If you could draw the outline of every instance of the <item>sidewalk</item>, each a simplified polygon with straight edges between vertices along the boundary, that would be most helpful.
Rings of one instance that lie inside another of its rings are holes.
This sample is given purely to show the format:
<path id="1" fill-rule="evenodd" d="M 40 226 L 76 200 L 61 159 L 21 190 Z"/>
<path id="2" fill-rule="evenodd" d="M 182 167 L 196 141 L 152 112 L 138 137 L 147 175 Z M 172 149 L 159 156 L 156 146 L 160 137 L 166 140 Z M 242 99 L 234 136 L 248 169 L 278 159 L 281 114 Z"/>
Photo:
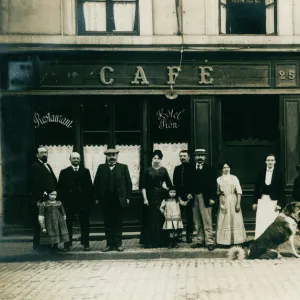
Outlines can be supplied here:
<path id="1" fill-rule="evenodd" d="M 189 248 L 191 244 L 184 243 L 180 243 L 179 248 L 175 249 L 160 248 L 152 249 L 145 249 L 140 247 L 138 238 L 133 234 L 128 235 L 124 234 L 123 244 L 124 248 L 124 252 L 119 252 L 113 251 L 104 253 L 102 250 L 106 245 L 106 243 L 101 235 L 91 235 L 91 240 L 90 244 L 91 248 L 91 252 L 84 252 L 83 248 L 78 240 L 79 236 L 75 236 L 75 243 L 74 241 L 70 252 L 59 252 L 54 254 L 48 253 L 39 253 L 32 250 L 32 238 L 29 236 L 20 236 L 4 237 L 0 238 L 0 262 L 40 261 L 49 260 L 97 260 L 134 259 L 138 260 L 143 259 L 157 259 L 164 258 L 171 259 L 194 258 L 227 258 L 227 249 L 217 248 L 211 252 L 204 248 L 196 249 Z M 281 254 L 284 256 L 291 256 L 289 243 L 286 243 L 280 247 Z M 295 239 L 295 245 L 296 249 L 300 248 L 300 237 L 297 235 Z M 253 239 L 253 235 L 249 234 L 247 235 L 249 240 Z"/>

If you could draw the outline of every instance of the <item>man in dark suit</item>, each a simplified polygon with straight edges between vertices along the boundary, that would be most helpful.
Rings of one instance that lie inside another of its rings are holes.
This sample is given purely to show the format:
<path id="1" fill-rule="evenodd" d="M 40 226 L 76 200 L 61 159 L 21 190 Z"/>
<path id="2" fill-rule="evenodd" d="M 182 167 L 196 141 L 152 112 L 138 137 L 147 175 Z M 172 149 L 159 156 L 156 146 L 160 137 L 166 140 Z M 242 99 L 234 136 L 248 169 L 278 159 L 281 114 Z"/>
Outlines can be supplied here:
<path id="1" fill-rule="evenodd" d="M 193 248 L 199 248 L 205 244 L 210 252 L 215 249 L 215 244 L 213 236 L 212 221 L 212 207 L 215 203 L 215 200 L 217 192 L 217 182 L 216 175 L 212 167 L 205 163 L 207 156 L 207 152 L 203 149 L 196 149 L 194 153 L 195 157 L 196 164 L 194 168 L 193 185 L 194 194 L 193 217 L 197 233 L 197 243 L 191 246 Z"/>
<path id="2" fill-rule="evenodd" d="M 106 248 L 103 250 L 104 252 L 111 251 L 115 249 L 118 251 L 123 251 L 122 242 L 122 215 L 124 208 L 128 206 L 132 190 L 132 183 L 127 165 L 119 163 L 117 163 L 117 159 L 119 151 L 116 149 L 112 148 L 107 150 L 103 153 L 106 155 L 106 163 L 98 166 L 94 182 L 94 193 L 97 204 L 99 201 L 102 206 L 107 244 Z"/>
<path id="3" fill-rule="evenodd" d="M 266 158 L 266 167 L 258 173 L 257 180 L 255 186 L 253 198 L 253 210 L 257 211 L 256 216 L 256 220 L 255 239 L 259 237 L 265 230 L 275 219 L 278 213 L 278 211 L 285 207 L 284 190 L 284 179 L 283 175 L 280 171 L 275 165 L 276 163 L 276 159 L 274 154 L 269 154 Z"/>
<path id="4" fill-rule="evenodd" d="M 29 202 L 32 217 L 33 221 L 33 250 L 41 250 L 41 246 L 39 242 L 40 238 L 40 226 L 38 220 L 38 215 L 39 211 L 38 206 L 47 196 L 47 191 L 53 191 L 57 189 L 57 180 L 53 171 L 51 167 L 47 162 L 48 156 L 48 150 L 44 147 L 37 147 L 36 154 L 37 160 L 32 164 L 29 176 L 29 182 L 31 195 L 30 204 Z"/>
<path id="5" fill-rule="evenodd" d="M 180 206 L 181 212 L 184 217 L 186 221 L 186 242 L 191 244 L 194 229 L 193 216 L 193 208 L 192 210 L 193 204 L 192 202 L 193 196 L 192 197 L 193 191 L 193 173 L 194 175 L 193 165 L 189 161 L 189 154 L 187 150 L 182 150 L 179 154 L 180 162 L 181 160 L 181 165 L 176 166 L 174 170 L 173 177 L 173 183 L 176 189 L 178 195 L 186 204 L 186 206 Z"/>
<path id="6" fill-rule="evenodd" d="M 89 170 L 81 166 L 80 167 L 81 158 L 79 153 L 73 152 L 70 157 L 71 166 L 62 170 L 59 175 L 58 186 L 59 195 L 65 209 L 67 218 L 66 221 L 69 233 L 70 241 L 64 244 L 65 250 L 69 251 L 72 245 L 73 225 L 75 216 L 78 215 L 81 229 L 81 243 L 84 247 L 84 251 L 90 251 L 89 238 L 89 214 L 93 199 L 93 186 L 91 176 Z"/>

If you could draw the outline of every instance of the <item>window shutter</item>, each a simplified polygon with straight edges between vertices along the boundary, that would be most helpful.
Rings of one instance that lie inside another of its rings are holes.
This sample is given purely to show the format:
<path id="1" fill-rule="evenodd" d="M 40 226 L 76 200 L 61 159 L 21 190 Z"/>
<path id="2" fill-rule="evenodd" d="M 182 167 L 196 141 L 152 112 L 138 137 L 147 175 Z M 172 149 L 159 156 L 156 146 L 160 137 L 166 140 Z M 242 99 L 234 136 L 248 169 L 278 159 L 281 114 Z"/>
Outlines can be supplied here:
<path id="1" fill-rule="evenodd" d="M 266 34 L 274 34 L 276 31 L 276 27 L 275 22 L 276 18 L 275 13 L 275 0 L 265 0 L 266 12 Z"/>
<path id="2" fill-rule="evenodd" d="M 222 34 L 226 34 L 226 30 L 227 8 L 227 0 L 220 0 L 220 7 L 219 11 L 220 11 L 219 21 L 220 33 Z"/>

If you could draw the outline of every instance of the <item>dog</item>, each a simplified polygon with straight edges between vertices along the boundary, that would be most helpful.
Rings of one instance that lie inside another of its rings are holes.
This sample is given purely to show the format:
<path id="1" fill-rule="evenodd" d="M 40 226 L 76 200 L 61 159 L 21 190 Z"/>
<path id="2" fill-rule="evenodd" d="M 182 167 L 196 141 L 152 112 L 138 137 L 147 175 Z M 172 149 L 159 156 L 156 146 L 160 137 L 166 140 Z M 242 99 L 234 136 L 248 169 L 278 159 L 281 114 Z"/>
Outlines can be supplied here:
<path id="1" fill-rule="evenodd" d="M 252 259 L 274 259 L 282 257 L 277 249 L 280 245 L 287 241 L 289 241 L 291 247 L 292 253 L 298 259 L 300 256 L 296 251 L 294 243 L 294 238 L 297 230 L 300 223 L 300 202 L 292 202 L 287 204 L 283 211 L 279 214 L 275 220 L 264 232 L 264 233 L 255 240 L 247 242 L 245 244 L 246 248 L 249 244 L 249 250 L 247 251 L 240 247 L 233 247 L 229 249 L 228 253 L 228 257 L 232 260 L 241 260 L 245 258 Z"/>

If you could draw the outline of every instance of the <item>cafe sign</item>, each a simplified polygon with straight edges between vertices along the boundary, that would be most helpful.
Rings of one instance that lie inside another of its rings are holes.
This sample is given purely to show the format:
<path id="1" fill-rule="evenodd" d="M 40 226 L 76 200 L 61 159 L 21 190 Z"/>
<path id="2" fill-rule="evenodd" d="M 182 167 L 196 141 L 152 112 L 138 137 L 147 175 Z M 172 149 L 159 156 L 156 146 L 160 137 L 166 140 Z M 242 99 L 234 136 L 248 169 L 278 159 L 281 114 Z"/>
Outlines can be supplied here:
<path id="1" fill-rule="evenodd" d="M 298 61 L 279 61 L 275 62 L 267 61 L 220 62 L 215 61 L 208 63 L 185 62 L 180 65 L 174 64 L 166 64 L 162 62 L 152 62 L 154 61 L 135 63 L 131 62 L 113 63 L 94 62 L 80 63 L 73 61 L 42 61 L 39 72 L 38 89 L 57 88 L 67 89 L 72 88 L 119 89 L 168 89 L 171 87 L 186 89 L 251 88 L 263 88 L 298 87 Z M 29 78 L 21 74 L 25 71 L 19 61 L 17 66 L 13 67 L 16 62 L 10 62 L 9 68 L 13 68 L 14 72 L 9 72 L 9 84 L 8 89 L 27 88 L 32 88 L 29 82 L 25 82 L 23 78 Z"/>

